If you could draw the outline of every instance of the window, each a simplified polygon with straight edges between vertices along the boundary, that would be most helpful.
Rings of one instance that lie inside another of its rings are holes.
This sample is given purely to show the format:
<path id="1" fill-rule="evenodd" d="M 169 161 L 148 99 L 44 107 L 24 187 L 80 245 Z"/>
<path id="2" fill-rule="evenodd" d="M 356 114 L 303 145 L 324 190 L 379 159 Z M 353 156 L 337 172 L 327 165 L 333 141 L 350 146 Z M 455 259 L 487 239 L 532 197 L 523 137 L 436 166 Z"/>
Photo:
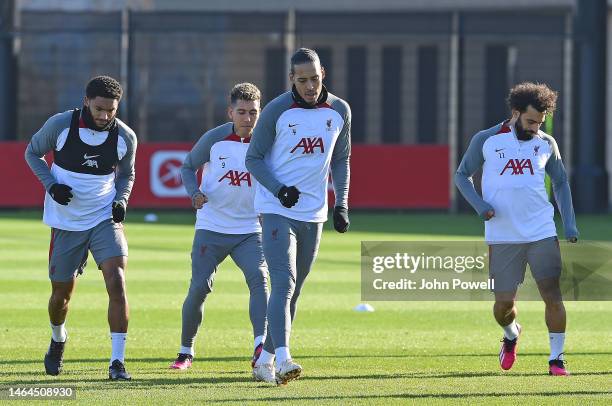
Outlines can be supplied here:
<path id="1" fill-rule="evenodd" d="M 366 105 L 367 100 L 366 91 L 366 86 L 367 80 L 366 76 L 367 56 L 366 48 L 362 46 L 356 47 L 349 47 L 347 51 L 347 100 L 351 108 L 352 115 L 351 126 L 351 136 L 353 142 L 365 142 L 366 138 L 366 114 L 367 116 Z"/>
<path id="2" fill-rule="evenodd" d="M 512 82 L 510 75 L 514 71 L 513 67 L 516 58 L 510 56 L 515 52 L 514 48 L 503 45 L 488 45 L 485 51 L 485 83 L 484 87 L 485 99 L 485 121 L 484 126 L 487 128 L 499 123 L 508 117 L 509 112 L 505 100 Z"/>
<path id="3" fill-rule="evenodd" d="M 381 77 L 382 85 L 382 139 L 383 143 L 399 143 L 401 140 L 401 118 L 400 120 L 401 104 L 402 74 L 402 51 L 401 47 L 384 47 L 382 50 L 382 73 Z"/>
<path id="4" fill-rule="evenodd" d="M 418 143 L 427 143 L 431 144 L 436 143 L 437 136 L 438 106 L 438 50 L 436 46 L 422 46 L 418 48 L 417 97 L 417 137 Z"/>
<path id="5" fill-rule="evenodd" d="M 285 50 L 282 48 L 267 48 L 265 55 L 265 86 L 262 103 L 262 106 L 286 91 L 286 83 L 289 72 L 286 71 L 285 61 L 286 57 Z"/>

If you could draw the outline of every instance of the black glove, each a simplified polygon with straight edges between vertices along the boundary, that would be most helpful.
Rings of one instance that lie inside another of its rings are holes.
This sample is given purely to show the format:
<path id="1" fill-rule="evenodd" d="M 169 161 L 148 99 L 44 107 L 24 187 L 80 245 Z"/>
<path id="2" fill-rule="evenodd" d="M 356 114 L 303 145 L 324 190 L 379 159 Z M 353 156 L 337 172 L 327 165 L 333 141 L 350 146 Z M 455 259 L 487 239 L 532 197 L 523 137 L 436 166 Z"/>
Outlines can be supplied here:
<path id="1" fill-rule="evenodd" d="M 113 222 L 118 223 L 122 223 L 125 219 L 126 213 L 126 209 L 123 203 L 119 201 L 114 201 L 112 204 L 112 212 Z"/>
<path id="2" fill-rule="evenodd" d="M 348 209 L 341 206 L 334 207 L 333 217 L 334 227 L 337 232 L 342 233 L 346 232 L 348 230 L 350 223 L 348 216 Z"/>
<path id="3" fill-rule="evenodd" d="M 283 186 L 279 191 L 277 196 L 283 206 L 289 208 L 293 207 L 297 202 L 299 198 L 300 192 L 295 186 L 289 186 L 291 187 Z"/>
<path id="4" fill-rule="evenodd" d="M 63 205 L 68 205 L 73 195 L 70 191 L 73 189 L 70 186 L 63 184 L 56 183 L 51 186 L 48 193 L 58 204 Z"/>

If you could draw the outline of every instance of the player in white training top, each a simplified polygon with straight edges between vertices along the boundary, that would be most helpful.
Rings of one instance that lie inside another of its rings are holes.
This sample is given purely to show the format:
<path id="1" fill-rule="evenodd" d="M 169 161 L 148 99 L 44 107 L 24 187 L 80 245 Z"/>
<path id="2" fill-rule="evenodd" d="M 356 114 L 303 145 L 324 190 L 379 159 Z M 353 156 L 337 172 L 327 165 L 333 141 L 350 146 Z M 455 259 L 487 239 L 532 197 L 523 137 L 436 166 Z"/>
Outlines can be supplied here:
<path id="1" fill-rule="evenodd" d="M 504 331 L 503 343 L 499 356 L 501 368 L 508 371 L 516 361 L 517 343 L 522 328 L 516 321 L 516 293 L 523 280 L 528 263 L 546 307 L 545 315 L 550 341 L 549 374 L 554 375 L 566 375 L 563 352 L 565 337 L 566 315 L 559 284 L 561 272 L 561 257 L 554 220 L 554 209 L 549 200 L 545 185 L 545 174 L 550 176 L 556 201 L 563 221 L 566 240 L 576 243 L 578 235 L 568 180 L 555 139 L 539 129 L 548 114 L 552 114 L 555 108 L 557 94 L 545 85 L 526 82 L 511 88 L 508 103 L 512 113 L 511 118 L 474 136 L 462 160 L 455 177 L 456 186 L 485 222 L 485 239 L 490 247 L 490 275 L 494 282 L 495 303 L 494 316 Z M 476 192 L 471 177 L 482 167 L 482 197 Z"/>
<path id="2" fill-rule="evenodd" d="M 327 193 L 328 175 L 331 170 L 335 193 L 334 228 L 343 234 L 349 227 L 348 204 L 351 112 L 348 103 L 328 92 L 323 83 L 325 72 L 315 51 L 302 47 L 291 57 L 291 71 L 289 77 L 293 84 L 292 89 L 271 101 L 263 110 L 246 157 L 247 167 L 259 182 L 255 198 L 255 209 L 262 214 L 264 252 L 271 277 L 271 293 L 268 308 L 269 336 L 265 343 L 263 352 L 256 364 L 256 371 L 270 371 L 276 356 L 276 383 L 283 384 L 300 376 L 302 368 L 292 360 L 289 350 L 289 339 L 298 299 L 304 282 L 314 263 L 319 245 L 323 223 L 327 220 Z"/>
<path id="3" fill-rule="evenodd" d="M 69 302 L 75 287 L 77 275 L 84 271 L 89 250 L 103 275 L 109 297 L 108 320 L 111 332 L 112 350 L 109 378 L 113 380 L 131 380 L 130 375 L 125 371 L 124 358 L 129 311 L 125 287 L 125 273 L 128 251 L 122 225 L 135 176 L 134 166 L 136 147 L 136 136 L 130 128 L 115 116 L 123 89 L 117 81 L 107 76 L 98 76 L 87 84 L 83 108 L 72 110 L 52 116 L 33 137 L 26 151 L 26 160 L 47 191 L 45 197 L 43 221 L 52 228 L 49 255 L 49 276 L 53 288 L 48 308 L 52 332 L 51 344 L 44 360 L 46 374 L 57 375 L 62 372 L 64 347 L 67 339 L 65 323 Z M 54 161 L 50 170 L 43 157 L 53 151 Z"/>
<path id="4" fill-rule="evenodd" d="M 181 370 L 189 368 L 193 362 L 195 338 L 202 321 L 205 300 L 212 291 L 218 265 L 229 255 L 244 274 L 250 293 L 249 311 L 254 337 L 254 349 L 252 368 L 262 350 L 266 333 L 267 289 L 267 270 L 263 254 L 259 219 L 253 204 L 256 182 L 245 167 L 245 155 L 251 140 L 251 135 L 259 117 L 261 96 L 258 88 L 250 83 L 240 83 L 231 90 L 228 114 L 231 121 L 206 132 L 187 155 L 181 170 L 184 185 L 197 211 L 196 228 L 191 254 L 192 276 L 188 293 L 182 308 L 182 324 L 181 345 L 177 358 L 170 367 Z M 196 172 L 203 167 L 202 185 L 197 185 Z"/>

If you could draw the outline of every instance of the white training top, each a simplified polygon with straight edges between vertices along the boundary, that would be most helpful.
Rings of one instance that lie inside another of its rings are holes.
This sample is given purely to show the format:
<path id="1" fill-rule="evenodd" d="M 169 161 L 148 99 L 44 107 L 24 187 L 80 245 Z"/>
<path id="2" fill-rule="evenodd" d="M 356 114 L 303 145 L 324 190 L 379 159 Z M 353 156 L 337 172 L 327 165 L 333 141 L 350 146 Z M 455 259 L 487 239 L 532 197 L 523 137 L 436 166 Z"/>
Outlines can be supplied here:
<path id="1" fill-rule="evenodd" d="M 335 206 L 348 208 L 348 200 L 350 169 L 350 132 L 351 114 L 349 105 L 343 100 L 328 92 L 324 86 L 316 105 L 310 105 L 303 100 L 295 88 L 277 97 L 266 105 L 253 132 L 253 139 L 246 156 L 246 166 L 257 179 L 258 183 L 255 199 L 255 209 L 260 213 L 269 213 L 300 221 L 311 222 L 323 222 L 327 220 L 328 176 L 331 170 L 335 195 Z M 282 205 L 277 196 L 283 186 L 295 186 L 300 192 L 299 199 L 293 207 L 287 208 Z"/>
<path id="2" fill-rule="evenodd" d="M 253 205 L 256 183 L 255 179 L 247 170 L 245 164 L 245 157 L 250 141 L 250 137 L 242 139 L 234 133 L 232 123 L 226 123 L 204 134 L 190 152 L 186 158 L 181 171 L 183 182 L 190 196 L 194 195 L 198 190 L 195 186 L 195 171 L 203 165 L 203 175 L 199 190 L 208 197 L 208 202 L 197 211 L 195 229 L 203 229 L 226 234 L 244 234 L 262 232 L 258 217 Z"/>
<path id="3" fill-rule="evenodd" d="M 115 145 L 115 138 L 109 139 L 109 131 L 97 131 L 87 128 L 82 117 L 76 115 L 76 109 L 53 115 L 32 138 L 26 150 L 25 157 L 28 164 L 48 192 L 54 183 L 66 184 L 72 188 L 73 199 L 65 206 L 56 203 L 47 192 L 45 196 L 43 221 L 51 227 L 69 231 L 84 231 L 92 228 L 106 219 L 111 219 L 111 205 L 113 201 L 120 201 L 127 206 L 135 175 L 135 154 L 137 146 L 136 134 L 121 120 L 116 119 L 118 133 Z M 54 162 L 50 169 L 43 157 L 54 150 Z M 69 136 L 71 124 L 75 131 L 73 136 Z"/>
<path id="4" fill-rule="evenodd" d="M 45 194 L 43 222 L 51 227 L 69 231 L 84 231 L 92 228 L 104 220 L 111 217 L 111 205 L 116 195 L 115 182 L 115 173 L 104 175 L 96 175 L 74 172 L 64 169 L 54 163 L 51 166 L 51 173 L 58 183 L 70 186 L 73 197 L 68 205 L 61 205 L 54 201 L 49 192 Z M 88 128 L 79 128 L 79 137 L 86 144 L 94 146 L 100 145 L 105 142 L 108 136 L 108 131 L 99 132 Z M 58 137 L 55 150 L 60 151 L 63 147 L 68 136 L 69 128 L 65 128 Z M 119 161 L 126 154 L 127 148 L 126 144 L 122 137 L 118 137 L 117 150 Z"/>
<path id="5" fill-rule="evenodd" d="M 520 142 L 517 138 L 512 127 L 504 126 L 498 134 L 488 138 L 483 144 L 482 151 L 484 158 L 482 182 L 483 199 L 494 207 L 495 216 L 485 223 L 485 238 L 487 242 L 517 242 L 536 241 L 557 235 L 553 219 L 554 209 L 549 200 L 545 185 L 546 165 L 553 152 L 551 145 L 544 137 L 543 133 L 536 135 L 530 141 Z"/>

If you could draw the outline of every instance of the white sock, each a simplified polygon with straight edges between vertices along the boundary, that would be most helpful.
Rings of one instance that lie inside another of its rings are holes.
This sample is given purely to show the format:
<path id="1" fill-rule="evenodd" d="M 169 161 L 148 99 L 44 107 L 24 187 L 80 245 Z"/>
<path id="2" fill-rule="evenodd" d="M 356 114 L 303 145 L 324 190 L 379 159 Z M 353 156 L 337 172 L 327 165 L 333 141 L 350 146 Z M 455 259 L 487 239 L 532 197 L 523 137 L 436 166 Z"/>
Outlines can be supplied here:
<path id="1" fill-rule="evenodd" d="M 188 354 L 192 356 L 192 357 L 195 355 L 193 347 L 187 347 L 181 346 L 179 352 L 182 354 Z"/>
<path id="2" fill-rule="evenodd" d="M 118 360 L 123 363 L 125 359 L 125 348 L 127 336 L 127 333 L 117 333 L 111 332 L 112 352 L 110 361 L 111 365 L 114 360 Z"/>
<path id="3" fill-rule="evenodd" d="M 511 321 L 513 322 L 503 328 L 505 337 L 510 340 L 513 340 L 518 337 L 519 333 L 518 328 L 516 321 Z"/>
<path id="4" fill-rule="evenodd" d="M 563 360 L 564 344 L 565 338 L 565 333 L 555 333 L 549 332 L 549 336 L 550 348 L 551 352 L 548 360 L 559 359 Z"/>
<path id="5" fill-rule="evenodd" d="M 262 335 L 255 337 L 254 342 L 254 348 L 256 348 L 259 344 L 263 343 L 263 341 L 265 337 Z"/>
<path id="6" fill-rule="evenodd" d="M 65 328 L 65 323 L 56 326 L 51 323 L 50 324 L 52 331 L 52 339 L 56 342 L 65 342 L 67 338 L 67 332 Z"/>
<path id="7" fill-rule="evenodd" d="M 291 357 L 289 347 L 279 347 L 275 349 L 275 351 L 277 367 L 280 367 L 281 364 L 287 360 L 292 358 Z"/>
<path id="8" fill-rule="evenodd" d="M 258 366 L 264 364 L 273 364 L 275 356 L 275 355 L 264 350 L 263 349 L 255 365 Z"/>

